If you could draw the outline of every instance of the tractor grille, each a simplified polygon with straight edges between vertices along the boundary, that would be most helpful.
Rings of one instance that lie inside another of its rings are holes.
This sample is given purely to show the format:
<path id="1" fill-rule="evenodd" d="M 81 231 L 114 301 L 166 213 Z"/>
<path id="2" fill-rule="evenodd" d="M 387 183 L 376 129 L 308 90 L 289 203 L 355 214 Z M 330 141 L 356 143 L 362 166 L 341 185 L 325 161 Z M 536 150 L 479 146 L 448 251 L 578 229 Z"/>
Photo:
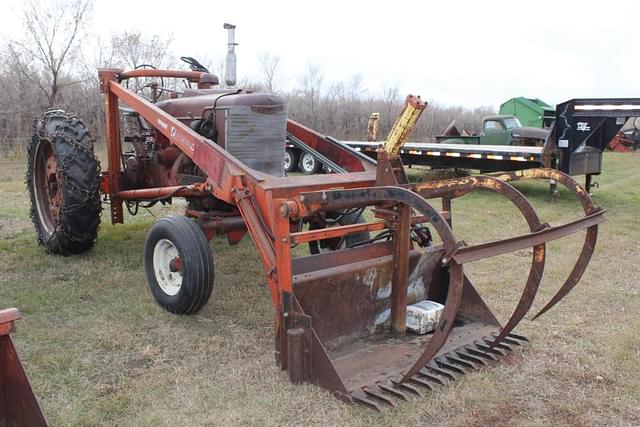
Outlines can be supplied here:
<path id="1" fill-rule="evenodd" d="M 226 150 L 249 167 L 256 170 L 275 176 L 284 176 L 283 164 L 285 149 L 286 127 L 286 112 L 283 105 L 258 106 L 248 106 L 234 105 L 229 108 L 226 133 Z"/>

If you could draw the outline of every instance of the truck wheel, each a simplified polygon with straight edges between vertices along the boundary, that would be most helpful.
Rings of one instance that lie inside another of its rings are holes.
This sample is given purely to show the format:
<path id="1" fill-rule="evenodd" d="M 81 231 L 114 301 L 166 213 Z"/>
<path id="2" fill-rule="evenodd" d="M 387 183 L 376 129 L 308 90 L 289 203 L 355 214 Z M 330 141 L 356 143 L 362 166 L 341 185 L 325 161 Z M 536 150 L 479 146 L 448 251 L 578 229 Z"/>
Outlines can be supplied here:
<path id="1" fill-rule="evenodd" d="M 297 168 L 298 164 L 298 153 L 293 149 L 288 148 L 285 150 L 284 163 L 284 169 L 286 173 L 294 172 Z"/>
<path id="2" fill-rule="evenodd" d="M 82 121 L 78 118 L 61 110 L 51 110 L 36 119 L 33 126 L 34 132 L 28 147 L 28 158 L 26 179 L 31 205 L 30 215 L 35 227 L 39 244 L 45 247 L 48 253 L 67 255 L 81 253 L 92 248 L 96 239 L 100 221 L 101 205 L 99 189 L 100 177 L 100 167 L 93 150 L 93 140 Z"/>
<path id="3" fill-rule="evenodd" d="M 318 241 L 312 241 L 308 242 L 310 254 L 316 254 L 348 248 L 355 246 L 359 243 L 369 241 L 370 239 L 370 232 L 359 232 L 347 235 L 343 238 L 331 238 Z M 359 210 L 351 213 L 344 214 L 338 211 L 330 211 L 326 213 L 326 217 L 335 221 L 336 226 L 350 225 L 364 222 L 362 216 L 364 215 Z M 326 227 L 326 224 L 320 224 L 316 222 L 312 222 L 309 227 L 310 231 Z"/>
<path id="4" fill-rule="evenodd" d="M 315 174 L 320 170 L 321 166 L 320 162 L 311 154 L 305 153 L 301 156 L 299 164 L 300 170 L 306 174 Z"/>
<path id="5" fill-rule="evenodd" d="M 185 216 L 168 216 L 160 219 L 152 226 L 147 235 L 144 248 L 144 264 L 147 281 L 151 291 L 158 304 L 170 312 L 180 314 L 193 314 L 200 310 L 208 301 L 213 288 L 214 278 L 214 267 L 212 255 L 207 239 L 199 226 Z"/>

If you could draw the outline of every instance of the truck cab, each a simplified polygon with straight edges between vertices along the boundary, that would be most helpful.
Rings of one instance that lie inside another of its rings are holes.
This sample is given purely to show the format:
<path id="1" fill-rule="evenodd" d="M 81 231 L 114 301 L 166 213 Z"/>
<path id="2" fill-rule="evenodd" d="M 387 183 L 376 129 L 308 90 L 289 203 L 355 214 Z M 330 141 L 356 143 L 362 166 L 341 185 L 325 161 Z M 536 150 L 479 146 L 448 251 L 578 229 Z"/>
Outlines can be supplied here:
<path id="1" fill-rule="evenodd" d="M 547 130 L 522 126 L 518 118 L 512 115 L 496 115 L 484 117 L 482 124 L 482 132 L 480 135 L 480 144 L 487 145 L 516 145 L 539 146 L 543 145 L 548 134 Z"/>

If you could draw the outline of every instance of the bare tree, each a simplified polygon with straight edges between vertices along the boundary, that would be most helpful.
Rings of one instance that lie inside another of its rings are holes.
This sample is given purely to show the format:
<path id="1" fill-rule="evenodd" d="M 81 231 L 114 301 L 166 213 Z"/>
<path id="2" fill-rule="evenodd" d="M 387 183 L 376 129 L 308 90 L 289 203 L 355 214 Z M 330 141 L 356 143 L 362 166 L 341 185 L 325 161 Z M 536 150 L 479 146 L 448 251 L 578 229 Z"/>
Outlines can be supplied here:
<path id="1" fill-rule="evenodd" d="M 264 53 L 258 58 L 262 76 L 263 84 L 266 91 L 271 94 L 275 92 L 278 82 L 278 76 L 277 74 L 280 61 L 280 56 L 269 53 Z"/>
<path id="2" fill-rule="evenodd" d="M 321 89 L 323 78 L 322 72 L 319 64 L 315 63 L 309 63 L 305 73 L 302 77 L 301 80 L 302 87 L 301 92 L 308 104 L 308 118 L 313 127 L 317 127 L 319 122 L 318 111 Z"/>
<path id="3" fill-rule="evenodd" d="M 149 37 L 144 36 L 140 31 L 127 31 L 112 36 L 112 44 L 115 60 L 120 65 L 126 68 L 134 69 L 142 66 L 167 67 L 175 64 L 169 58 L 169 49 L 173 39 L 172 34 L 165 37 L 157 35 Z"/>
<path id="4" fill-rule="evenodd" d="M 74 79 L 74 72 L 66 67 L 68 63 L 72 63 L 78 49 L 78 40 L 87 23 L 93 0 L 75 0 L 41 1 L 29 0 L 25 5 L 22 17 L 25 34 L 23 39 L 11 40 L 7 46 L 7 50 L 11 58 L 17 65 L 23 77 L 37 85 L 47 99 L 47 107 L 53 107 L 58 101 L 59 94 L 62 89 L 79 81 Z"/>

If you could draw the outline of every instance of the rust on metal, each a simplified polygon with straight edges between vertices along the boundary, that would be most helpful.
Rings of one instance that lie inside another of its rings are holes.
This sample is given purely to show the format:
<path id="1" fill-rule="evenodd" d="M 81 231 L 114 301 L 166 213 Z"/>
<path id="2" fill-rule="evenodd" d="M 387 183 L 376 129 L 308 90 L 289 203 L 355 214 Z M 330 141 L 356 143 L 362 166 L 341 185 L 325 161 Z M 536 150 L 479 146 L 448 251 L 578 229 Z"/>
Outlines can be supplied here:
<path id="1" fill-rule="evenodd" d="M 7 426 L 46 426 L 47 422 L 39 405 L 9 334 L 15 331 L 15 323 L 20 317 L 17 309 L 11 308 L 0 310 L 0 425 Z"/>

